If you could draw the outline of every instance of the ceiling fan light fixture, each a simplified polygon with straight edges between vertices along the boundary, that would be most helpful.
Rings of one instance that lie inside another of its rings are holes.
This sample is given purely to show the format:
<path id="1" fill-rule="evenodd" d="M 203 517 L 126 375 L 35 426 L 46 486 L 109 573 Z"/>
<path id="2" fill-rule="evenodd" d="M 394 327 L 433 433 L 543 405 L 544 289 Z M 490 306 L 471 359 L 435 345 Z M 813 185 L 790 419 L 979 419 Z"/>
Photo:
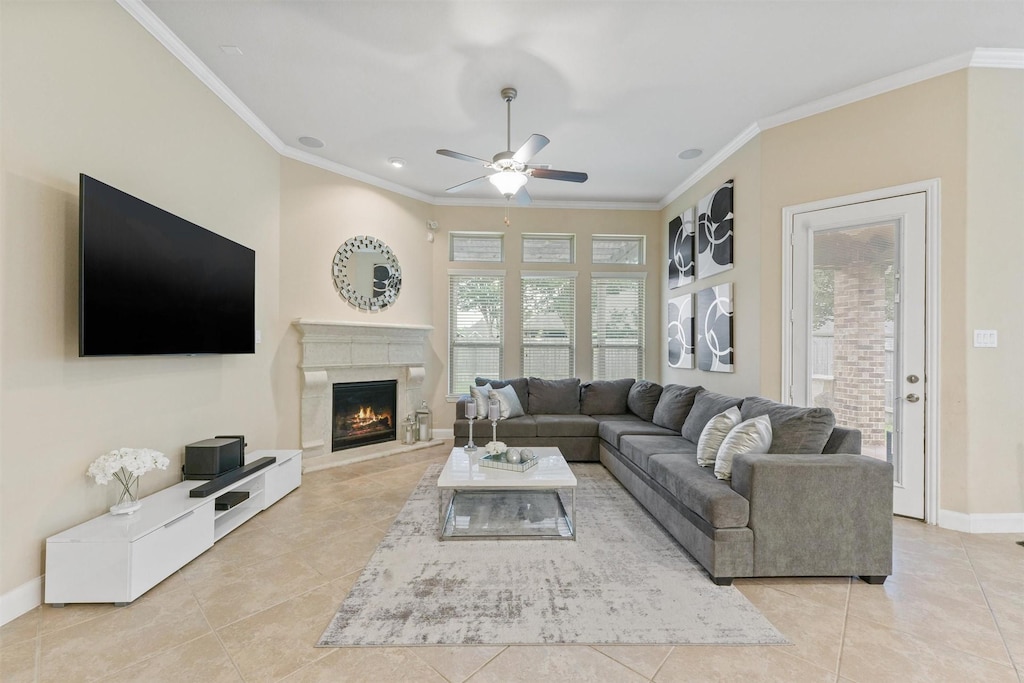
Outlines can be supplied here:
<path id="1" fill-rule="evenodd" d="M 507 198 L 514 196 L 527 182 L 528 178 L 525 174 L 511 170 L 505 170 L 488 176 L 489 182 L 493 185 Z"/>

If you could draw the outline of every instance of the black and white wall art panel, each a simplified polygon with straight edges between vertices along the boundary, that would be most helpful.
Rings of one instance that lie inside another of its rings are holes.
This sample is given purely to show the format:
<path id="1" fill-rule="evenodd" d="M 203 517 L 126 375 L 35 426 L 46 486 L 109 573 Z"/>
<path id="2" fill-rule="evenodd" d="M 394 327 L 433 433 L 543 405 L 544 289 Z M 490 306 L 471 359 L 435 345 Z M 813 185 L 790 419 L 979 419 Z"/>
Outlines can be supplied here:
<path id="1" fill-rule="evenodd" d="M 694 368 L 694 342 L 693 297 L 692 293 L 680 296 L 668 300 L 668 323 L 667 327 L 668 337 L 668 362 L 671 367 L 689 369 Z"/>
<path id="2" fill-rule="evenodd" d="M 733 268 L 733 193 L 734 181 L 730 179 L 698 202 L 696 228 L 697 254 L 696 259 L 697 277 L 705 278 Z"/>
<path id="3" fill-rule="evenodd" d="M 669 222 L 669 264 L 668 268 L 669 288 L 674 289 L 694 281 L 694 257 L 695 251 L 694 247 L 695 231 L 694 223 L 695 207 L 691 207 Z"/>
<path id="4" fill-rule="evenodd" d="M 733 288 L 731 282 L 700 290 L 697 294 L 697 316 L 695 321 L 697 340 L 697 365 L 702 370 L 716 372 L 733 372 L 734 366 L 733 322 Z"/>

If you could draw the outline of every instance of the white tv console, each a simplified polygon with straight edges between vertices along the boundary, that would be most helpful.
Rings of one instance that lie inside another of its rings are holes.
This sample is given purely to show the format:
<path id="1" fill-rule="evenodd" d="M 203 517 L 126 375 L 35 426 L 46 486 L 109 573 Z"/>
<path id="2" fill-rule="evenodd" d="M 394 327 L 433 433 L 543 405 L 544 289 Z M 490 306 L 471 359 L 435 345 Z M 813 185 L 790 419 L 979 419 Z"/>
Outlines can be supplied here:
<path id="1" fill-rule="evenodd" d="M 189 497 L 190 490 L 207 482 L 200 480 L 184 481 L 142 499 L 142 508 L 131 515 L 104 515 L 50 537 L 46 541 L 44 602 L 56 606 L 72 603 L 130 603 L 208 549 L 217 541 L 260 512 L 272 505 L 301 484 L 301 450 L 262 450 L 245 455 L 245 463 L 249 464 L 264 457 L 274 457 L 277 461 L 203 498 Z M 249 498 L 227 510 L 215 510 L 215 498 L 230 491 L 248 491 Z"/>

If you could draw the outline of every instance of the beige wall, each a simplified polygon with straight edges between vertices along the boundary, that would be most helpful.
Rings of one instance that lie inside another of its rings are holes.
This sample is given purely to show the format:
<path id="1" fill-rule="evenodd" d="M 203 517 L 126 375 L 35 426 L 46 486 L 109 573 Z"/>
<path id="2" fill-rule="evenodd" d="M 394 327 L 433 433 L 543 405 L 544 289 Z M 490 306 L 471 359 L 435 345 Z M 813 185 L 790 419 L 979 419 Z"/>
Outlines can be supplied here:
<path id="1" fill-rule="evenodd" d="M 274 362 L 274 392 L 277 408 L 279 439 L 288 444 L 299 445 L 301 383 L 298 367 L 301 358 L 300 337 L 292 322 L 298 318 L 351 322 L 434 325 L 434 296 L 431 290 L 434 253 L 446 249 L 441 241 L 427 242 L 427 221 L 433 206 L 289 159 L 281 160 L 281 213 L 280 254 L 281 268 L 279 349 Z M 395 303 L 383 311 L 370 313 L 353 307 L 339 297 L 332 280 L 332 260 L 337 249 L 347 238 L 365 234 L 382 240 L 394 251 L 402 270 L 402 287 Z M 438 358 L 428 358 L 426 386 L 431 388 L 443 372 Z"/>
<path id="2" fill-rule="evenodd" d="M 675 289 L 668 289 L 668 259 L 663 257 L 659 273 L 659 287 L 664 305 L 659 308 L 659 333 L 667 339 L 667 300 L 685 294 L 695 294 L 702 289 L 725 283 L 733 283 L 733 311 L 734 373 L 707 372 L 697 369 L 681 369 L 668 367 L 667 352 L 664 348 L 659 359 L 663 382 L 694 386 L 703 386 L 710 390 L 736 396 L 762 395 L 762 366 L 778 363 L 778 359 L 763 358 L 761 329 L 763 325 L 761 278 L 765 232 L 761 227 L 761 140 L 754 138 L 670 204 L 661 213 L 661 241 L 667 242 L 669 221 L 691 207 L 696 208 L 698 201 L 730 178 L 734 180 L 734 268 Z"/>
<path id="3" fill-rule="evenodd" d="M 1024 357 L 1021 346 L 1024 336 L 1024 121 L 1024 70 L 970 69 L 967 80 L 967 216 L 965 245 L 966 276 L 943 278 L 943 297 L 950 288 L 963 288 L 966 301 L 965 325 L 950 336 L 953 348 L 966 349 L 966 455 L 960 468 L 966 487 L 966 510 L 973 513 L 1024 512 L 1024 393 Z M 999 343 L 997 348 L 973 348 L 973 329 L 996 329 Z M 964 389 L 953 385 L 950 392 Z"/>
<path id="4" fill-rule="evenodd" d="M 183 444 L 222 433 L 245 433 L 251 448 L 279 445 L 269 377 L 275 351 L 273 342 L 261 344 L 255 355 L 196 357 L 78 358 L 77 340 L 78 174 L 89 174 L 257 251 L 257 325 L 265 331 L 278 329 L 278 156 L 116 3 L 4 3 L 2 31 L 2 222 L 0 388 L 0 595 L 42 575 L 43 541 L 48 536 L 99 514 L 112 504 L 112 488 L 96 486 L 84 473 L 90 462 L 106 450 L 127 445 L 160 449 L 172 459 L 169 471 L 146 474 L 141 485 L 143 495 L 179 481 Z"/>
<path id="5" fill-rule="evenodd" d="M 432 404 L 435 411 L 435 425 L 449 429 L 454 419 L 454 403 L 447 403 L 448 269 L 474 269 L 497 268 L 506 271 L 504 377 L 521 377 L 520 359 L 521 349 L 519 334 L 521 315 L 517 305 L 521 271 L 577 271 L 576 352 L 576 375 L 585 380 L 592 376 L 592 355 L 590 340 L 590 276 L 592 272 L 646 271 L 646 365 L 648 378 L 658 380 L 661 353 L 659 264 L 664 258 L 665 245 L 657 211 L 576 210 L 528 208 L 510 208 L 510 226 L 505 226 L 505 208 L 434 206 L 433 213 L 439 227 L 434 253 L 433 285 L 435 333 L 433 337 L 434 352 L 442 372 L 435 383 Z M 505 235 L 505 260 L 504 264 L 450 263 L 448 259 L 449 233 L 467 231 L 499 232 Z M 591 265 L 591 237 L 598 234 L 646 235 L 646 266 Z M 522 264 L 522 237 L 524 233 L 567 233 L 576 235 L 576 264 Z M 467 393 L 467 387 L 459 389 L 456 393 Z"/>

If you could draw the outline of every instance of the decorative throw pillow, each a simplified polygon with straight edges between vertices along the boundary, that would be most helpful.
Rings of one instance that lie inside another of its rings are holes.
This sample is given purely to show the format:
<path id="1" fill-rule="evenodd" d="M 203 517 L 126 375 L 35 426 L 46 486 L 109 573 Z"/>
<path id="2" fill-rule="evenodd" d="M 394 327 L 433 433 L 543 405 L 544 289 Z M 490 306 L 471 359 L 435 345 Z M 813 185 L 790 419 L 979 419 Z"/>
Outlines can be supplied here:
<path id="1" fill-rule="evenodd" d="M 669 384 L 664 387 L 653 414 L 652 422 L 656 425 L 679 432 L 686 418 L 693 406 L 695 398 L 699 392 L 703 391 L 703 387 L 688 387 L 680 385 Z"/>
<path id="2" fill-rule="evenodd" d="M 646 380 L 642 380 L 634 383 L 629 390 L 627 397 L 627 406 L 632 413 L 649 422 L 653 420 L 654 413 L 663 390 L 661 385 Z"/>
<path id="3" fill-rule="evenodd" d="M 506 386 L 512 386 L 516 393 L 525 412 L 529 410 L 528 399 L 528 385 L 526 377 L 522 377 L 504 380 L 476 377 L 475 382 L 477 386 L 482 386 L 488 384 L 494 389 L 500 388 Z"/>
<path id="4" fill-rule="evenodd" d="M 619 415 L 627 412 L 627 401 L 629 389 L 633 386 L 635 378 L 613 380 L 598 380 L 583 382 L 581 386 L 581 402 L 580 413 L 587 415 Z"/>
<path id="5" fill-rule="evenodd" d="M 766 416 L 760 416 L 740 423 L 731 430 L 722 443 L 717 455 L 714 471 L 716 478 L 730 481 L 733 461 L 736 455 L 748 453 L 766 453 L 771 446 L 772 436 L 771 420 Z"/>
<path id="6" fill-rule="evenodd" d="M 489 383 L 482 386 L 470 386 L 470 395 L 476 404 L 476 413 L 477 419 L 487 419 L 487 407 L 489 392 L 493 389 Z"/>
<path id="7" fill-rule="evenodd" d="M 495 399 L 499 402 L 500 418 L 505 419 L 523 416 L 525 414 L 513 386 L 506 386 L 496 389 L 491 389 L 488 393 L 489 399 Z"/>
<path id="8" fill-rule="evenodd" d="M 716 415 L 710 419 L 701 432 L 697 445 L 697 464 L 703 467 L 714 466 L 721 446 L 729 432 L 742 421 L 740 410 L 734 406 L 723 412 Z"/>

